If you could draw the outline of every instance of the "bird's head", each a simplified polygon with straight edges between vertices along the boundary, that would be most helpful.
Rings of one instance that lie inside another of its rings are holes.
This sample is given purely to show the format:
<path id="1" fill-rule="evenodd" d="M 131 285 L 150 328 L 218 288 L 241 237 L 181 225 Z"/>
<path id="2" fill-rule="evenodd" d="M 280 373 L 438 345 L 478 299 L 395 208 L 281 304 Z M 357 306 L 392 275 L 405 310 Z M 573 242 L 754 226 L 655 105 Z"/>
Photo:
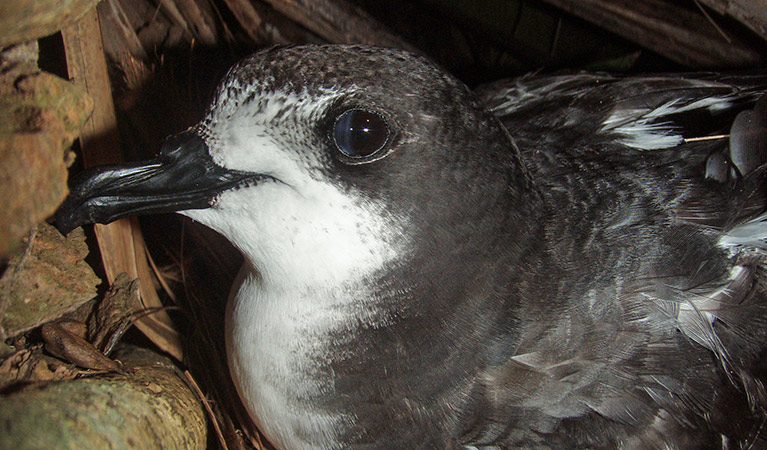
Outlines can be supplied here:
<path id="1" fill-rule="evenodd" d="M 356 46 L 300 46 L 268 49 L 247 58 L 232 68 L 220 85 L 204 120 L 198 126 L 168 139 L 155 160 L 93 169 L 83 174 L 57 215 L 58 226 L 65 231 L 88 222 L 109 222 L 128 215 L 178 211 L 222 233 L 243 252 L 268 281 L 290 279 L 292 283 L 330 282 L 369 272 L 412 252 L 417 241 L 435 251 L 453 251 L 496 225 L 498 214 L 490 221 L 487 210 L 502 207 L 504 220 L 528 227 L 531 184 L 518 152 L 506 131 L 465 86 L 425 59 L 402 51 Z"/>

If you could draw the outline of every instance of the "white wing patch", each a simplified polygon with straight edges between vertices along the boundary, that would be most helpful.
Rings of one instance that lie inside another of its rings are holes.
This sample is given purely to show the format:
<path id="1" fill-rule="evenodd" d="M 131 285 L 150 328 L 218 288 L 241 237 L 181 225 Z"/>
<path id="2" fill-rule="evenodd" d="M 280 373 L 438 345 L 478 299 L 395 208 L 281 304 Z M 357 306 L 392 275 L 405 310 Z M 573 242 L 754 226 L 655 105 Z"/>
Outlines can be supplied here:
<path id="1" fill-rule="evenodd" d="M 725 248 L 732 249 L 736 247 L 749 247 L 763 250 L 767 250 L 767 214 L 763 214 L 753 219 L 743 223 L 735 227 L 725 234 L 719 241 L 719 245 Z"/>
<path id="2" fill-rule="evenodd" d="M 730 97 L 723 97 L 710 97 L 685 103 L 683 99 L 675 99 L 651 108 L 622 108 L 618 105 L 602 124 L 601 132 L 618 134 L 621 138 L 620 143 L 639 150 L 654 150 L 675 147 L 683 142 L 684 138 L 679 127 L 669 120 L 670 116 L 699 109 L 707 109 L 713 113 L 724 110 L 732 105 Z"/>
<path id="3" fill-rule="evenodd" d="M 726 370 L 731 364 L 729 352 L 718 336 L 713 326 L 714 321 L 721 316 L 721 312 L 740 305 L 754 276 L 754 268 L 743 265 L 733 265 L 726 280 L 717 288 L 702 292 L 694 290 L 679 292 L 679 298 L 670 300 L 650 297 L 666 314 L 675 319 L 678 329 L 695 342 L 711 350 Z M 730 230 L 719 239 L 718 245 L 722 248 L 728 250 L 733 258 L 741 252 L 760 251 L 767 250 L 767 214 L 763 214 Z"/>
<path id="4" fill-rule="evenodd" d="M 493 94 L 493 99 L 503 99 L 503 101 L 489 108 L 496 116 L 503 116 L 511 114 L 524 107 L 529 103 L 538 99 L 545 98 L 553 92 L 555 93 L 560 90 L 567 92 L 566 85 L 572 82 L 572 77 L 568 76 L 554 76 L 546 78 L 546 83 L 539 86 L 531 86 L 528 82 L 529 78 L 525 77 L 518 79 L 513 86 L 507 87 Z"/>

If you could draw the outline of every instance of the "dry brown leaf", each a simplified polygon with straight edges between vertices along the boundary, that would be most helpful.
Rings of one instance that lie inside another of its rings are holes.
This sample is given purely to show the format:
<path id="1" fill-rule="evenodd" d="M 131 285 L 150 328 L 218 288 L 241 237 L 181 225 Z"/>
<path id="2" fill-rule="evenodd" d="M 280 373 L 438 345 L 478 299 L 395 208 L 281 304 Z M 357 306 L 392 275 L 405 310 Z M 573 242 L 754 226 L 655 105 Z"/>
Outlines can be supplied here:
<path id="1" fill-rule="evenodd" d="M 0 324 L 7 337 L 14 337 L 74 310 L 96 296 L 96 286 L 101 282 L 91 268 L 83 260 L 88 250 L 82 230 L 75 230 L 65 239 L 54 227 L 41 222 L 36 232 L 27 238 L 27 247 L 24 253 L 17 255 L 10 260 L 8 267 L 0 279 L 0 305 L 4 305 L 0 312 Z"/>
<path id="2" fill-rule="evenodd" d="M 109 290 L 98 304 L 88 321 L 88 341 L 105 354 L 109 355 L 116 344 L 127 329 L 130 324 L 132 315 L 138 301 L 139 282 L 130 278 L 126 273 L 121 273 L 117 277 Z"/>
<path id="3" fill-rule="evenodd" d="M 41 330 L 43 339 L 45 342 L 45 349 L 51 354 L 65 361 L 75 364 L 80 367 L 88 369 L 115 372 L 121 372 L 120 366 L 117 362 L 106 357 L 93 345 L 82 338 L 71 333 L 66 329 L 58 324 L 52 322 L 42 326 Z"/>

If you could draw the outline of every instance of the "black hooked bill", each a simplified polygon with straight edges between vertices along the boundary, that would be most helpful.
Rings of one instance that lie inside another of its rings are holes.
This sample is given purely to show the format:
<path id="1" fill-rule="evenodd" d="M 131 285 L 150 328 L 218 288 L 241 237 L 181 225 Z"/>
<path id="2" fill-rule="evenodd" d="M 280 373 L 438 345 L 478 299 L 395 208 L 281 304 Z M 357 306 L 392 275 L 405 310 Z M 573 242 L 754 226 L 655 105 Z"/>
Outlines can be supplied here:
<path id="1" fill-rule="evenodd" d="M 81 225 L 89 223 L 108 223 L 130 215 L 172 212 L 209 207 L 217 195 L 226 190 L 250 182 L 256 182 L 262 175 L 230 170 L 217 165 L 210 157 L 206 143 L 192 131 L 185 131 L 167 139 L 156 158 L 144 161 L 95 167 L 85 171 L 72 180 L 70 194 L 55 215 L 56 225 L 64 235 Z"/>

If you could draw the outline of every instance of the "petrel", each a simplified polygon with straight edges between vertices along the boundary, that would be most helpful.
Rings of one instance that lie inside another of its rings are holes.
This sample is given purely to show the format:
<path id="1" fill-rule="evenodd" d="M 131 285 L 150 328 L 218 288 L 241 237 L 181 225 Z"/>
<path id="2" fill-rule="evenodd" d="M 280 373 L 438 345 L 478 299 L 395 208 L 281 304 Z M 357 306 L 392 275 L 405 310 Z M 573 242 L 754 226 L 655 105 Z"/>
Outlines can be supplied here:
<path id="1" fill-rule="evenodd" d="M 705 74 L 628 77 L 584 73 L 524 77 L 483 86 L 474 92 L 425 58 L 397 50 L 351 45 L 274 47 L 244 59 L 226 74 L 202 123 L 167 140 L 154 160 L 95 168 L 80 176 L 55 218 L 61 230 L 136 214 L 177 211 L 223 234 L 246 256 L 227 308 L 226 345 L 231 376 L 252 419 L 269 440 L 281 449 L 460 449 L 543 448 L 639 449 L 764 448 L 767 418 L 764 367 L 767 332 L 767 76 Z"/>

